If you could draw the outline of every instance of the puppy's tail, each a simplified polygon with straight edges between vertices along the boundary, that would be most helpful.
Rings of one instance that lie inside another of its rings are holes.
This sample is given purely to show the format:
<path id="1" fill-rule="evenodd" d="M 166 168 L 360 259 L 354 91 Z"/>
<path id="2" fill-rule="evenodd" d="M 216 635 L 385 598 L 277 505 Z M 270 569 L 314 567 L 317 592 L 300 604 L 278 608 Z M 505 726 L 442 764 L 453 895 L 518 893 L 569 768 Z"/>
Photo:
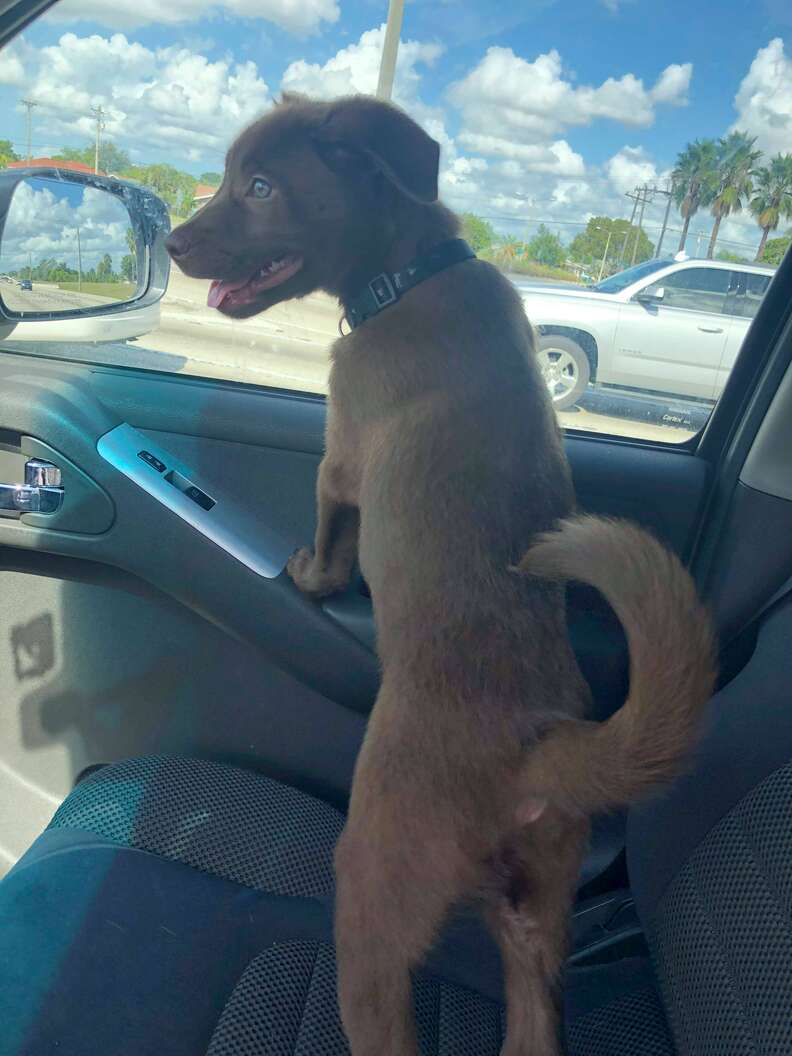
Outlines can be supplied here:
<path id="1" fill-rule="evenodd" d="M 557 725 L 531 751 L 520 781 L 526 803 L 542 800 L 588 814 L 627 805 L 657 784 L 677 776 L 699 733 L 704 708 L 712 693 L 716 675 L 715 640 L 710 618 L 698 599 L 695 585 L 677 557 L 646 532 L 628 522 L 581 515 L 561 523 L 559 530 L 541 535 L 517 567 L 524 574 L 557 581 L 575 580 L 595 586 L 609 602 L 624 627 L 630 652 L 630 691 L 624 706 L 603 724 L 571 720 Z"/>

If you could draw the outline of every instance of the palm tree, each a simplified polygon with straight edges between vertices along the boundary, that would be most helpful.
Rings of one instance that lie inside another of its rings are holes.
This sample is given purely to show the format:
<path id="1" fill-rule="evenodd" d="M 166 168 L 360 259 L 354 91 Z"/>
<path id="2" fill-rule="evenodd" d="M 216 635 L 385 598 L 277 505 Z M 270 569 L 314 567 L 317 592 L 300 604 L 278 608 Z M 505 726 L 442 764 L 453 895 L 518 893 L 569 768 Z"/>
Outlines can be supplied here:
<path id="1" fill-rule="evenodd" d="M 757 261 L 762 260 L 770 232 L 777 229 L 782 218 L 792 218 L 792 154 L 779 154 L 771 158 L 768 165 L 755 172 L 756 184 L 754 197 L 750 200 L 750 208 L 763 232 L 756 256 Z"/>
<path id="2" fill-rule="evenodd" d="M 741 211 L 744 203 L 749 200 L 753 192 L 752 180 L 761 151 L 753 149 L 756 139 L 736 130 L 718 141 L 717 187 L 711 201 L 711 211 L 714 218 L 714 222 L 707 254 L 708 259 L 712 260 L 722 220 L 730 215 Z"/>
<path id="3" fill-rule="evenodd" d="M 692 218 L 702 205 L 709 205 L 714 184 L 714 179 L 717 166 L 717 145 L 713 139 L 697 140 L 692 143 L 688 143 L 685 149 L 678 155 L 676 165 L 672 173 L 672 185 L 675 202 L 680 210 L 684 222 L 678 252 L 684 251 L 690 223 Z"/>

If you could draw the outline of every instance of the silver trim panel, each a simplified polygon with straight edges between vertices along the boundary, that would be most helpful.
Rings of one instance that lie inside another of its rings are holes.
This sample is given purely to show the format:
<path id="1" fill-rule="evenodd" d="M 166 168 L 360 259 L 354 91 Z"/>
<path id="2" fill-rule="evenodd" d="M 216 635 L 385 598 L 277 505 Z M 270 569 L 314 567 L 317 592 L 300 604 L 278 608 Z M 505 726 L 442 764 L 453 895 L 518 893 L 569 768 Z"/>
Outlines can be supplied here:
<path id="1" fill-rule="evenodd" d="M 293 549 L 291 544 L 243 508 L 239 498 L 223 492 L 214 482 L 203 483 L 196 473 L 142 433 L 127 424 L 122 424 L 100 437 L 96 448 L 102 458 L 201 534 L 258 575 L 272 580 L 282 572 Z M 180 477 L 214 499 L 214 505 L 208 510 L 201 507 L 172 481 Z M 165 465 L 162 473 L 138 456 L 141 451 L 148 452 Z"/>

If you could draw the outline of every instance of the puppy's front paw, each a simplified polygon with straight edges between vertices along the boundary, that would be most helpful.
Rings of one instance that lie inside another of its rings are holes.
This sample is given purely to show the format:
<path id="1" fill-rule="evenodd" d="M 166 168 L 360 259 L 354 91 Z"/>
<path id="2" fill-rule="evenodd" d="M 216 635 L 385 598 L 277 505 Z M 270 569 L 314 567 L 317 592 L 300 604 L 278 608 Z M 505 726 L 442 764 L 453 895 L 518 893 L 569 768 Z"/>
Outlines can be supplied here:
<path id="1" fill-rule="evenodd" d="M 298 550 L 292 555 L 287 564 L 287 571 L 299 590 L 310 597 L 319 598 L 329 595 L 343 588 L 344 584 L 340 582 L 329 571 L 324 571 L 317 567 L 315 556 L 312 550 L 306 547 Z"/>

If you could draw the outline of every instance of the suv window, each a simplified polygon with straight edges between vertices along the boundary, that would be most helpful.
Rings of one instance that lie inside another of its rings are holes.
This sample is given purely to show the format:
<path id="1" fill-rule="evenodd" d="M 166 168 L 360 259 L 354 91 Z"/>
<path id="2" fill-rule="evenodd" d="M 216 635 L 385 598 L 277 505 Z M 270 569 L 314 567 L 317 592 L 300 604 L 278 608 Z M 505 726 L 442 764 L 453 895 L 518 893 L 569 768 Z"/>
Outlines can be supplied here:
<path id="1" fill-rule="evenodd" d="M 732 286 L 732 272 L 725 269 L 691 267 L 669 275 L 649 287 L 647 292 L 652 293 L 661 289 L 665 290 L 662 302 L 664 306 L 714 314 L 723 314 L 727 296 Z"/>
<path id="2" fill-rule="evenodd" d="M 768 288 L 771 276 L 754 273 L 739 273 L 738 278 L 740 286 L 740 295 L 737 299 L 736 314 L 748 318 L 753 318 Z"/>
<path id="3" fill-rule="evenodd" d="M 792 151 L 792 116 L 767 102 L 792 91 L 792 69 L 786 9 L 781 1 L 740 8 L 740 50 L 732 47 L 733 28 L 717 0 L 705 0 L 694 28 L 680 37 L 672 13 L 661 12 L 656 34 L 628 0 L 547 0 L 532 4 L 492 4 L 491 0 L 425 0 L 404 4 L 392 95 L 441 145 L 440 197 L 462 217 L 462 233 L 478 254 L 513 280 L 538 337 L 537 357 L 560 422 L 565 428 L 673 443 L 685 441 L 705 425 L 769 282 L 744 270 L 757 256 L 777 267 L 792 238 L 785 212 L 761 208 L 757 189 L 773 182 L 772 158 Z M 0 53 L 0 166 L 73 167 L 142 182 L 165 202 L 174 226 L 210 201 L 221 184 L 225 152 L 237 133 L 289 90 L 324 98 L 378 91 L 390 0 L 147 0 L 59 0 Z M 114 334 L 127 327 L 130 336 L 113 342 L 75 339 L 67 322 L 47 325 L 45 342 L 33 322 L 0 328 L 0 349 L 143 370 L 174 372 L 317 394 L 324 394 L 341 313 L 334 299 L 319 292 L 242 321 L 232 321 L 207 306 L 208 282 L 187 278 L 174 266 L 163 301 L 147 316 L 113 316 Z M 123 300 L 133 263 L 126 231 L 108 220 L 77 225 L 55 209 L 47 216 L 21 213 L 30 227 L 2 248 L 0 300 L 30 314 L 58 301 Z M 649 302 L 629 301 L 633 286 L 657 282 L 665 288 L 664 304 L 688 311 L 659 311 Z M 700 311 L 729 315 L 727 324 L 700 325 Z M 568 32 L 567 8 L 581 21 L 581 34 Z M 657 281 L 653 273 L 672 266 L 676 274 Z M 705 259 L 728 261 L 729 268 L 710 268 Z M 728 179 L 716 201 L 708 191 Z"/>

